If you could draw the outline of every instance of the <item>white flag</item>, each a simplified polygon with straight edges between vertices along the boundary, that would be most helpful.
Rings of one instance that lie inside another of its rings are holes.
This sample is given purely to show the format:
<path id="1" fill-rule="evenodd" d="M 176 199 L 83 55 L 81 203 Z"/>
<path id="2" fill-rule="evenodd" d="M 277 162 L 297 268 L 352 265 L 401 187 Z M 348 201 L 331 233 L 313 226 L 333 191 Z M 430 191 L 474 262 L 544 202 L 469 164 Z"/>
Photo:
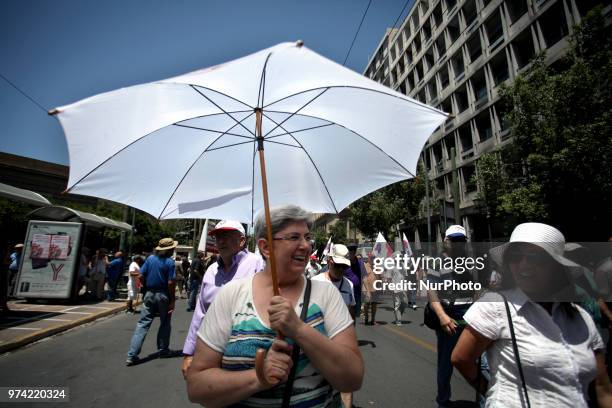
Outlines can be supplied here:
<path id="1" fill-rule="evenodd" d="M 411 257 L 413 256 L 413 253 L 409 242 L 405 234 L 406 233 L 402 233 L 402 240 L 403 248 L 406 254 Z"/>
<path id="2" fill-rule="evenodd" d="M 333 244 L 332 243 L 332 237 L 330 236 L 327 243 L 322 255 L 324 257 L 326 257 L 331 250 Z"/>
<path id="3" fill-rule="evenodd" d="M 208 236 L 208 225 L 209 221 L 207 218 L 206 220 L 202 230 L 198 247 L 198 252 L 202 251 L 202 252 L 206 253 L 206 244 Z"/>
<path id="4" fill-rule="evenodd" d="M 374 256 L 380 258 L 385 258 L 392 257 L 393 251 L 391 247 L 387 242 L 381 232 L 379 232 L 374 246 L 373 253 Z"/>

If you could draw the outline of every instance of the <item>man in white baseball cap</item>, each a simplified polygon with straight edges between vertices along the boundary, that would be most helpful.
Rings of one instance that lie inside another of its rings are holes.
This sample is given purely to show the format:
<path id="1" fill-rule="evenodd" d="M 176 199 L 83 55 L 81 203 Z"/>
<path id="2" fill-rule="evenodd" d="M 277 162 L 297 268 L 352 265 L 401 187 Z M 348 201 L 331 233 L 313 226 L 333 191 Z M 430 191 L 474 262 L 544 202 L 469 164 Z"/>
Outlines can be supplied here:
<path id="1" fill-rule="evenodd" d="M 437 342 L 437 392 L 436 401 L 439 406 L 448 406 L 451 396 L 451 380 L 453 369 L 451 362 L 451 354 L 465 325 L 462 317 L 473 302 L 473 293 L 461 291 L 444 291 L 428 290 L 429 305 L 439 320 L 439 326 L 436 330 Z M 460 225 L 452 225 L 445 231 L 444 248 L 442 255 L 444 265 L 447 259 L 465 257 L 467 237 L 465 228 Z M 472 276 L 470 271 L 457 271 L 443 267 L 439 270 L 428 270 L 427 275 L 428 282 L 435 283 L 441 283 L 449 280 L 463 282 L 471 280 Z"/>
<path id="2" fill-rule="evenodd" d="M 192 361 L 195 350 L 197 331 L 210 305 L 221 287 L 234 279 L 246 278 L 264 269 L 264 262 L 260 255 L 253 254 L 245 248 L 246 238 L 245 230 L 240 222 L 233 220 L 222 220 L 207 234 L 214 237 L 219 255 L 218 261 L 210 265 L 205 272 L 197 302 L 183 350 L 184 358 L 182 369 L 184 377 Z"/>

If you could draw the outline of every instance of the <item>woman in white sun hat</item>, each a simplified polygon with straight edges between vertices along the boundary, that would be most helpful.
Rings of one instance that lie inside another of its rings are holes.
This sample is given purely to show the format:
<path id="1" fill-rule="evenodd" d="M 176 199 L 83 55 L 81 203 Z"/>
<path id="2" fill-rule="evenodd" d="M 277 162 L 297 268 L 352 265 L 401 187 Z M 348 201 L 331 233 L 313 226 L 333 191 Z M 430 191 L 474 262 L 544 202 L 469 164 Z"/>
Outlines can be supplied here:
<path id="1" fill-rule="evenodd" d="M 472 305 L 464 317 L 468 325 L 462 334 L 452 354 L 452 363 L 473 386 L 486 395 L 486 407 L 589 407 L 587 392 L 590 382 L 595 381 L 599 406 L 611 406 L 612 400 L 611 386 L 604 365 L 604 345 L 592 319 L 585 310 L 574 304 L 574 280 L 582 271 L 581 267 L 563 256 L 565 238 L 556 228 L 542 223 L 523 223 L 515 228 L 508 243 L 493 249 L 489 255 L 501 268 L 502 276 L 501 291 L 486 293 L 480 300 Z M 486 350 L 492 377 L 489 384 L 477 371 L 476 360 Z"/>

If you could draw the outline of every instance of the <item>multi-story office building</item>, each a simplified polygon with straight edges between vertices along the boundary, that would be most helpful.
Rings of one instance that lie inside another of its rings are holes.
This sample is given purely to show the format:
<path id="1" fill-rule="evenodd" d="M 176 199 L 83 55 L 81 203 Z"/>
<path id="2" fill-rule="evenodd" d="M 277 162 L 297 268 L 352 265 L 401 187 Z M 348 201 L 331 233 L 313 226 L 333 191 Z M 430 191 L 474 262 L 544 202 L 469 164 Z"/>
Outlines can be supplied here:
<path id="1" fill-rule="evenodd" d="M 475 204 L 477 189 L 473 177 L 477 157 L 509 142 L 510 132 L 499 103 L 499 86 L 510 81 L 527 68 L 532 57 L 545 49 L 548 63 L 553 65 L 568 49 L 568 36 L 574 24 L 600 1 L 582 0 L 417 0 L 399 28 L 388 29 L 365 70 L 365 75 L 393 89 L 451 114 L 450 118 L 431 135 L 422 153 L 423 161 L 435 186 L 431 195 L 437 208 L 432 219 L 434 240 L 444 231 L 444 226 L 454 222 L 452 185 L 451 152 L 454 148 L 458 180 L 461 223 L 468 229 L 473 239 L 484 239 L 488 237 L 487 222 Z"/>

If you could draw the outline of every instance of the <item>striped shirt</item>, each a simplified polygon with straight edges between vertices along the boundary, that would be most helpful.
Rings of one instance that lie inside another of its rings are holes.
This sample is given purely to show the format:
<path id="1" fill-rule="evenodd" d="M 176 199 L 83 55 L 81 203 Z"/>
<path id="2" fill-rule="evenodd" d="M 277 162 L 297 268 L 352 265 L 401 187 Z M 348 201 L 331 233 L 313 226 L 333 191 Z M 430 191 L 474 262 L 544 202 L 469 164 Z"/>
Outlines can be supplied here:
<path id="1" fill-rule="evenodd" d="M 198 332 L 198 337 L 214 350 L 222 354 L 221 368 L 232 371 L 247 370 L 255 367 L 255 353 L 260 348 L 268 349 L 276 336 L 275 332 L 264 324 L 254 306 L 252 291 L 252 277 L 230 282 L 221 289 L 209 309 Z M 307 314 L 306 323 L 327 337 L 332 338 L 352 324 L 352 320 L 344 303 L 336 288 L 326 282 L 312 281 L 311 297 Z M 333 389 L 324 377 L 313 367 L 303 350 L 299 357 L 290 405 L 292 407 L 341 407 L 339 393 Z M 270 389 L 253 395 L 231 407 L 276 407 L 281 406 L 284 389 L 284 383 Z M 300 315 L 303 299 L 303 291 L 296 308 L 296 314 Z M 293 340 L 286 339 L 291 344 Z"/>

